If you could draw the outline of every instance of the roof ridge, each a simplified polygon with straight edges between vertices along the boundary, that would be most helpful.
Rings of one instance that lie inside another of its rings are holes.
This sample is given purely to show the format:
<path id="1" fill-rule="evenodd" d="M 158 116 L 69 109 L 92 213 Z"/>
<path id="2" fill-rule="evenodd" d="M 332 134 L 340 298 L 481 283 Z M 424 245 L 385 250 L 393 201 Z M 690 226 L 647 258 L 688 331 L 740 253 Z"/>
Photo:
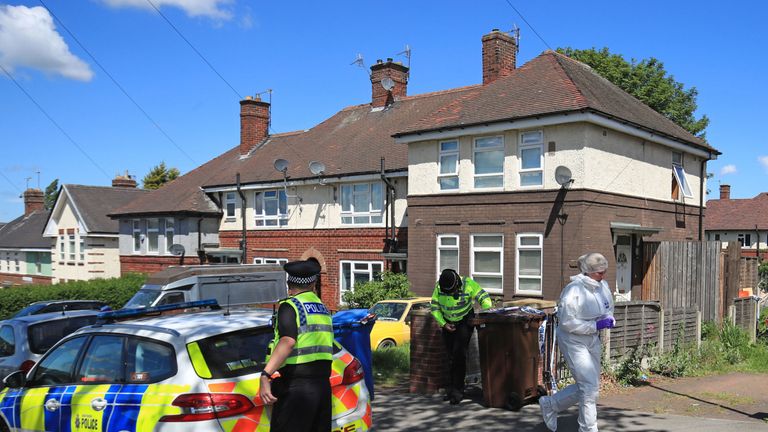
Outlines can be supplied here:
<path id="1" fill-rule="evenodd" d="M 463 86 L 449 89 L 441 90 L 402 97 L 394 102 L 403 101 L 407 101 L 424 98 L 448 94 L 456 92 L 460 92 L 483 87 L 483 84 L 470 84 L 472 85 Z M 351 105 L 343 108 L 338 112 L 353 110 L 366 107 L 370 107 L 371 103 Z"/>

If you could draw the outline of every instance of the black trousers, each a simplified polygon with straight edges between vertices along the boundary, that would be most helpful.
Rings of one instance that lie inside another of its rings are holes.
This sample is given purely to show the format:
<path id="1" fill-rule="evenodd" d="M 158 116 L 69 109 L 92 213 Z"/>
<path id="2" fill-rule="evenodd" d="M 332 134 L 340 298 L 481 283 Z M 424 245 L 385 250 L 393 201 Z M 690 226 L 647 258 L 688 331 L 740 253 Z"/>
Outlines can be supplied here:
<path id="1" fill-rule="evenodd" d="M 273 394 L 278 398 L 273 408 L 271 419 L 271 432 L 329 432 L 331 428 L 332 408 L 330 383 L 328 377 L 322 378 L 301 378 L 293 377 L 288 380 L 279 378 L 273 382 Z"/>
<path id="2" fill-rule="evenodd" d="M 442 331 L 444 341 L 449 360 L 449 379 L 448 394 L 463 393 L 466 373 L 467 353 L 469 342 L 471 338 L 474 327 L 469 325 L 468 321 L 472 314 L 471 313 L 460 321 L 453 323 L 456 331 L 450 332 L 444 329 Z"/>

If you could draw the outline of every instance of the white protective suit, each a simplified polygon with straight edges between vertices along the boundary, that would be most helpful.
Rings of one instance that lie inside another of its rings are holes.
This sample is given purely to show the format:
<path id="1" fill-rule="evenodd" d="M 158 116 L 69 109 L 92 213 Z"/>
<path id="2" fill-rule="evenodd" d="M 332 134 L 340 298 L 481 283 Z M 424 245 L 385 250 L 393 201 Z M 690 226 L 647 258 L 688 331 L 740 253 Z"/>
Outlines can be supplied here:
<path id="1" fill-rule="evenodd" d="M 558 305 L 557 343 L 576 382 L 551 396 L 550 401 L 552 409 L 557 413 L 579 402 L 579 432 L 597 432 L 597 420 L 596 403 L 598 395 L 601 369 L 601 344 L 595 321 L 613 315 L 614 309 L 613 297 L 607 283 L 603 280 L 599 282 L 582 273 L 571 277 L 571 282 L 562 291 Z"/>

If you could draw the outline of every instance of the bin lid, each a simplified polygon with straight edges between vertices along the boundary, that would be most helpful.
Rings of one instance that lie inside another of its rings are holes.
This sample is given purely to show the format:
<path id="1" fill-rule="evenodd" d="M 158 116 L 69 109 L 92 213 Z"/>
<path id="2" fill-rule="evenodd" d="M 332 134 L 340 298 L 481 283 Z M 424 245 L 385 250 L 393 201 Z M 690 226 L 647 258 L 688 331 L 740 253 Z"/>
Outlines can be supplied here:
<path id="1" fill-rule="evenodd" d="M 364 325 L 369 323 L 373 324 L 375 320 L 375 315 L 370 315 L 367 309 L 351 309 L 340 311 L 334 314 L 332 318 L 333 327 L 350 327 Z"/>
<path id="2" fill-rule="evenodd" d="M 546 313 L 537 309 L 525 306 L 521 307 L 514 306 L 512 307 L 506 307 L 482 311 L 475 319 L 478 324 L 490 322 L 533 321 L 538 321 L 542 320 L 546 317 Z"/>

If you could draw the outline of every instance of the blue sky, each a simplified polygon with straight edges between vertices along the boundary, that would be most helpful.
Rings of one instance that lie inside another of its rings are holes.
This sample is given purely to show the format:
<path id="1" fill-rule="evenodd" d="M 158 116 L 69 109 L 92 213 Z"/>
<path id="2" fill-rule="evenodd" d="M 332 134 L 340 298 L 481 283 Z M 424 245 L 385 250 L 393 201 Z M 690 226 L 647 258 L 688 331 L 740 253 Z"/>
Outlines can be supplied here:
<path id="1" fill-rule="evenodd" d="M 765 2 L 663 1 L 628 2 L 608 1 L 569 1 L 525 2 L 517 0 L 457 1 L 308 1 L 278 2 L 231 0 L 21 0 L 0 4 L 0 64 L 15 80 L 0 72 L 0 221 L 12 220 L 24 211 L 20 195 L 27 185 L 44 187 L 57 177 L 61 183 L 108 185 L 115 174 L 127 171 L 140 179 L 159 161 L 185 172 L 239 144 L 239 99 L 272 89 L 272 132 L 308 129 L 344 107 L 370 101 L 370 83 L 364 70 L 350 64 L 360 52 L 367 67 L 381 57 L 407 61 L 400 53 L 409 45 L 412 51 L 409 95 L 480 83 L 481 79 L 481 36 L 492 29 L 522 29 L 518 66 L 550 47 L 605 47 L 630 59 L 657 57 L 678 81 L 698 89 L 699 114 L 711 117 L 706 139 L 724 154 L 708 166 L 715 175 L 710 197 L 716 197 L 719 182 L 732 185 L 732 198 L 748 198 L 768 189 L 768 145 L 764 130 L 768 97 L 765 23 L 768 13 Z"/>

